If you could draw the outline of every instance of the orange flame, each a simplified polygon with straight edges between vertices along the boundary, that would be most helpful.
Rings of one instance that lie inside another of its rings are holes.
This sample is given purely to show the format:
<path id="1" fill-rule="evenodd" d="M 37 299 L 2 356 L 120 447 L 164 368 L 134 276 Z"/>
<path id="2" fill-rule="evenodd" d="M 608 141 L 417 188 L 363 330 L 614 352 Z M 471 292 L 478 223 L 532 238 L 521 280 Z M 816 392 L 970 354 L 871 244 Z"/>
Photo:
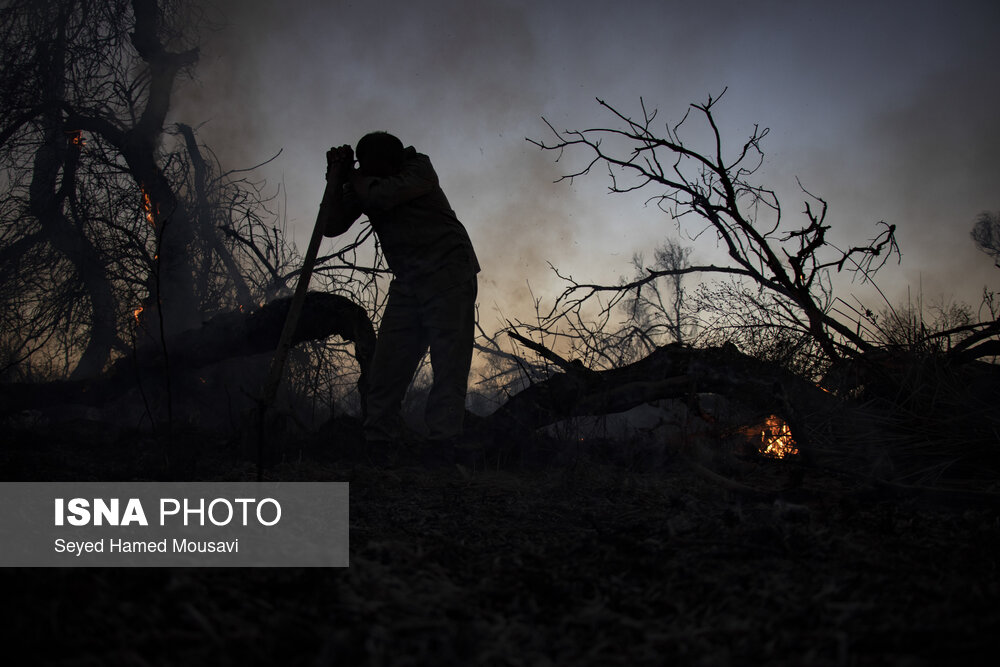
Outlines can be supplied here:
<path id="1" fill-rule="evenodd" d="M 149 195 L 144 188 L 141 188 L 142 194 L 142 205 L 145 212 L 145 216 L 148 222 L 155 227 L 155 219 L 154 219 L 152 203 Z"/>
<path id="2" fill-rule="evenodd" d="M 83 139 L 81 130 L 77 130 L 69 133 L 69 140 L 71 144 L 78 147 L 82 149 L 86 145 L 86 141 Z"/>
<path id="3" fill-rule="evenodd" d="M 138 308 L 133 311 L 133 315 L 138 325 L 139 321 L 139 317 L 142 312 L 143 312 L 144 308 L 140 305 Z"/>
<path id="4" fill-rule="evenodd" d="M 764 427 L 761 433 L 761 444 L 758 450 L 765 456 L 780 459 L 791 455 L 795 455 L 799 453 L 789 427 L 781 418 L 775 415 L 771 415 L 765 420 Z"/>

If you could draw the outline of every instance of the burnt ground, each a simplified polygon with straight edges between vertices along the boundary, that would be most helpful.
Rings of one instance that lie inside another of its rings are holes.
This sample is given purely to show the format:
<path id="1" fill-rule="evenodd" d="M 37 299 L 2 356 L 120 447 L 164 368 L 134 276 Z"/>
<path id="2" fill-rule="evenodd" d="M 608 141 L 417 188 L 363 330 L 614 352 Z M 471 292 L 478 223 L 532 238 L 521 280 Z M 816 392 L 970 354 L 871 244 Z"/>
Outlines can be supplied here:
<path id="1" fill-rule="evenodd" d="M 267 472 L 270 479 L 351 482 L 351 565 L 345 569 L 29 569 L 4 571 L 6 646 L 28 648 L 31 664 L 64 665 L 589 665 L 634 664 L 748 665 L 993 665 L 1000 648 L 1000 511 L 962 496 L 932 497 L 893 493 L 858 476 L 807 468 L 794 461 L 745 460 L 725 471 L 728 478 L 762 492 L 756 495 L 728 488 L 669 452 L 652 469 L 640 459 L 607 454 L 613 447 L 568 450 L 477 471 L 407 465 L 386 468 L 338 453 L 330 444 L 313 442 Z M 0 461 L 4 480 L 114 480 L 163 478 L 167 450 L 182 460 L 188 480 L 254 480 L 255 472 L 230 442 L 196 431 L 174 436 L 186 453 L 138 432 L 109 434 L 101 425 L 83 423 L 49 431 L 21 430 L 5 434 Z"/>

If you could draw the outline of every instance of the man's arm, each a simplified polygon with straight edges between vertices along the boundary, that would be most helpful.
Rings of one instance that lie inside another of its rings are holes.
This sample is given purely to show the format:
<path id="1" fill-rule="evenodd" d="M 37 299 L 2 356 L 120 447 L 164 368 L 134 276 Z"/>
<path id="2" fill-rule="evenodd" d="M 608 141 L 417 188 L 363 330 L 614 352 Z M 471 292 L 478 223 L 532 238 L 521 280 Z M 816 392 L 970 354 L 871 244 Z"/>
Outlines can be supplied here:
<path id="1" fill-rule="evenodd" d="M 417 153 L 412 147 L 406 149 L 407 153 L 406 159 L 400 172 L 389 177 L 371 177 L 362 175 L 357 171 L 353 172 L 350 182 L 353 189 L 357 194 L 361 208 L 368 214 L 389 210 L 399 205 L 433 191 L 439 186 L 438 178 L 427 156 Z"/>
<path id="2" fill-rule="evenodd" d="M 353 161 L 353 152 L 348 145 L 330 150 L 327 155 L 328 166 L 327 171 L 327 184 L 320 207 L 319 216 L 323 221 L 324 237 L 335 237 L 347 231 L 362 213 L 357 197 L 345 196 L 345 186 L 348 187 Z"/>

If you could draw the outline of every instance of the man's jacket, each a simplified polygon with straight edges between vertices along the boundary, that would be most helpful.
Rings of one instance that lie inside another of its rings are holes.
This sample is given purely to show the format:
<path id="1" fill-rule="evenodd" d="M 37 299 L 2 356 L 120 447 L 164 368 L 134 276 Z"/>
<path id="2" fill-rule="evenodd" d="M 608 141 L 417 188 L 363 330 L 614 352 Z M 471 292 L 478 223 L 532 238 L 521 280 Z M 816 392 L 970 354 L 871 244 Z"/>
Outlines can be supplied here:
<path id="1" fill-rule="evenodd" d="M 407 147 L 402 169 L 397 174 L 387 177 L 369 177 L 354 171 L 349 179 L 357 197 L 343 198 L 343 219 L 339 224 L 331 220 L 327 227 L 327 236 L 342 233 L 363 213 L 367 215 L 377 236 L 389 267 L 395 278 L 422 293 L 431 294 L 473 277 L 481 269 L 467 231 L 456 216 L 439 184 L 438 178 L 428 156 L 419 153 L 412 147 Z"/>

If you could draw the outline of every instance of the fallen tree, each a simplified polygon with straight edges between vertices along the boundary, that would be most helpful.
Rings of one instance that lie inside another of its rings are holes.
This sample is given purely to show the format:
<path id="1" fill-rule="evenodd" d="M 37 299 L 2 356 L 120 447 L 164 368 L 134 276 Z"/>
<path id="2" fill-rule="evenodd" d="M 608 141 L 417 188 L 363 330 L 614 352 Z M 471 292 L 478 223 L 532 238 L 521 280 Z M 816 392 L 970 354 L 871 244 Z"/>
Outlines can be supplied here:
<path id="1" fill-rule="evenodd" d="M 183 370 L 200 368 L 229 359 L 241 358 L 274 351 L 292 300 L 288 297 L 275 300 L 252 312 L 233 312 L 217 315 L 198 328 L 182 332 L 168 339 L 166 348 L 169 354 L 165 357 L 162 346 L 153 342 L 140 345 L 131 356 L 121 358 L 102 376 L 91 380 L 38 383 L 11 383 L 0 386 L 3 410 L 6 414 L 62 402 L 100 406 L 128 391 L 142 378 L 151 378 Z M 354 345 L 354 352 L 362 374 L 357 384 L 362 395 L 375 342 L 375 331 L 365 309 L 344 296 L 311 291 L 306 297 L 305 309 L 309 316 L 300 318 L 292 344 L 338 336 Z"/>
<path id="2" fill-rule="evenodd" d="M 767 364 L 742 353 L 733 345 L 709 348 L 696 348 L 675 344 L 659 347 L 647 356 L 631 364 L 600 371 L 591 370 L 576 362 L 566 360 L 550 350 L 511 331 L 512 338 L 549 359 L 562 370 L 516 394 L 496 411 L 480 423 L 480 428 L 499 433 L 531 431 L 561 420 L 579 416 L 593 416 L 621 412 L 645 403 L 667 399 L 688 399 L 702 393 L 719 394 L 761 413 L 777 413 L 792 424 L 796 423 L 799 413 L 833 405 L 838 399 L 822 389 L 772 364 Z"/>
<path id="3" fill-rule="evenodd" d="M 732 344 L 706 348 L 672 344 L 656 348 L 648 355 L 630 364 L 604 370 L 591 370 L 578 361 L 567 361 L 551 350 L 514 332 L 508 332 L 509 337 L 543 357 L 561 370 L 515 394 L 489 416 L 469 420 L 473 435 L 493 451 L 503 450 L 541 428 L 570 418 L 608 415 L 627 411 L 644 404 L 667 400 L 682 400 L 694 414 L 700 413 L 700 396 L 717 393 L 762 421 L 772 415 L 787 423 L 800 446 L 809 441 L 808 415 L 834 411 L 842 403 L 838 397 L 772 363 L 764 362 L 742 353 Z"/>

